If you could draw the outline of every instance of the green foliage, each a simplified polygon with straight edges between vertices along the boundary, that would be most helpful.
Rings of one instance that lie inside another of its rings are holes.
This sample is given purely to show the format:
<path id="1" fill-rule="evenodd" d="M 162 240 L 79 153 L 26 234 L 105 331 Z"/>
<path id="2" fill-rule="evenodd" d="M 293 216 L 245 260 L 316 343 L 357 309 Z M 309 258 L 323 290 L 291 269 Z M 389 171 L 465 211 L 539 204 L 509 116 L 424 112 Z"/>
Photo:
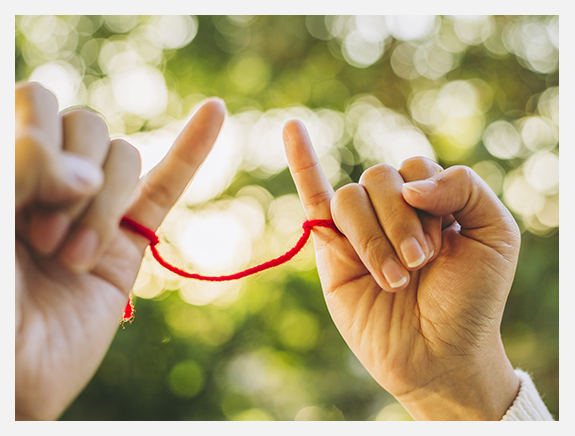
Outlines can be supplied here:
<path id="1" fill-rule="evenodd" d="M 320 155 L 325 168 L 331 161 L 334 187 L 358 180 L 364 170 L 375 163 L 398 164 L 395 152 L 409 155 L 380 135 L 420 132 L 429 153 L 444 167 L 459 163 L 473 167 L 512 210 L 524 234 L 517 274 L 503 320 L 502 335 L 511 363 L 531 372 L 552 414 L 558 419 L 558 181 L 555 170 L 558 160 L 558 17 L 495 16 L 470 20 L 454 17 L 437 17 L 428 30 L 414 37 L 391 19 L 318 16 L 205 16 L 180 18 L 105 16 L 16 17 L 15 80 L 39 80 L 55 90 L 62 106 L 90 104 L 108 120 L 111 134 L 128 136 L 136 142 L 185 118 L 202 98 L 215 95 L 226 101 L 231 121 L 250 119 L 250 130 L 233 130 L 231 150 L 244 142 L 255 149 L 252 158 L 244 147 L 229 182 L 208 199 L 187 202 L 189 217 L 211 207 L 227 208 L 248 192 L 263 223 L 257 235 L 252 237 L 249 265 L 276 255 L 295 241 L 298 228 L 280 233 L 286 224 L 279 211 L 290 211 L 290 198 L 297 192 L 285 164 L 261 160 L 274 147 L 265 135 L 258 143 L 256 126 L 269 125 L 287 115 L 304 116 L 306 123 L 340 132 Z M 144 262 L 152 294 L 137 293 L 135 323 L 119 331 L 97 374 L 61 419 L 66 420 L 327 420 L 410 419 L 393 398 L 375 383 L 351 353 L 336 330 L 325 307 L 310 247 L 294 263 L 243 281 L 230 291 L 207 288 L 185 290 L 182 282 L 166 280 Z M 150 87 L 128 94 L 121 74 L 140 70 Z M 154 105 L 129 106 L 137 93 L 156 95 Z M 225 297 L 198 301 L 198 295 L 218 291 Z M 281 130 L 272 132 L 279 141 Z"/>

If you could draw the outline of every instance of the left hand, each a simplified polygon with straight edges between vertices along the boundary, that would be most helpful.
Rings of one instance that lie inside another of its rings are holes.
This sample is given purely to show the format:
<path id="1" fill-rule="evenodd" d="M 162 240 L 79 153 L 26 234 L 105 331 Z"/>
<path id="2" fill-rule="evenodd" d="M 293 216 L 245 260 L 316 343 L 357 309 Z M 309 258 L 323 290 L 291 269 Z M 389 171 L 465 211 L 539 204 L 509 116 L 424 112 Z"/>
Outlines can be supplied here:
<path id="1" fill-rule="evenodd" d="M 119 227 L 120 218 L 126 216 L 151 229 L 155 230 L 188 185 L 214 144 L 225 118 L 225 106 L 221 100 L 213 99 L 204 103 L 183 130 L 166 156 L 152 171 L 139 180 L 140 162 L 138 152 L 124 140 L 109 140 L 104 122 L 91 111 L 82 108 L 59 115 L 54 96 L 38 85 L 26 84 L 16 88 L 17 143 L 16 148 L 16 339 L 15 364 L 16 419 L 55 420 L 86 385 L 100 364 L 118 328 L 118 322 L 138 272 L 148 240 Z M 36 170 L 28 165 L 37 160 L 28 150 L 39 150 L 53 162 L 58 162 L 60 155 L 77 154 L 102 166 L 104 181 L 99 192 L 85 193 L 68 189 L 67 197 L 61 193 L 67 190 L 58 179 L 63 165 L 53 164 L 54 171 L 36 177 L 45 165 Z M 45 182 L 61 187 L 60 191 L 43 188 Z"/>

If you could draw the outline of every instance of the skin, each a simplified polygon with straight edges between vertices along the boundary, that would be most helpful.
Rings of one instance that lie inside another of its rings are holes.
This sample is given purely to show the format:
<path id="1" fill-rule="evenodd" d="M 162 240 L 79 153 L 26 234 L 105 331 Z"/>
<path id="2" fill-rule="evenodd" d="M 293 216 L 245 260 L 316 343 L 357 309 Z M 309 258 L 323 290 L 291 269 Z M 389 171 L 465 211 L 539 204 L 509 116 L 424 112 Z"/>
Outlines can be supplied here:
<path id="1" fill-rule="evenodd" d="M 318 268 L 328 308 L 344 339 L 375 379 L 399 400 L 416 419 L 500 419 L 517 394 L 519 383 L 503 350 L 499 334 L 501 316 L 513 278 L 519 246 L 519 230 L 509 213 L 480 179 L 467 168 L 455 167 L 444 171 L 428 159 L 407 160 L 398 171 L 385 165 L 370 168 L 358 184 L 349 185 L 334 193 L 322 171 L 302 123 L 294 121 L 286 125 L 284 136 L 289 165 L 309 219 L 334 219 L 342 235 L 327 229 L 314 230 Z M 207 100 L 180 134 L 167 156 L 148 174 L 139 180 L 140 162 L 137 151 L 124 140 L 110 140 L 103 119 L 85 108 L 59 113 L 55 97 L 38 84 L 23 84 L 16 87 L 15 211 L 16 215 L 16 283 L 15 414 L 17 419 L 40 420 L 57 419 L 90 380 L 104 356 L 117 329 L 118 320 L 138 271 L 148 241 L 117 226 L 124 215 L 155 231 L 189 183 L 214 144 L 225 117 L 225 106 L 219 99 Z M 428 193 L 419 192 L 403 182 L 434 180 Z"/>
<path id="2" fill-rule="evenodd" d="M 58 418 L 92 377 L 104 356 L 118 327 L 118 321 L 136 277 L 147 243 L 144 238 L 119 228 L 119 220 L 125 215 L 154 231 L 185 189 L 214 144 L 225 117 L 225 106 L 221 100 L 213 99 L 204 103 L 181 133 L 168 154 L 149 174 L 139 180 L 140 158 L 137 150 L 123 140 L 109 140 L 104 120 L 85 108 L 59 114 L 55 96 L 38 84 L 23 84 L 16 87 L 16 175 L 16 288 L 15 419 L 49 420 Z"/>
<path id="3" fill-rule="evenodd" d="M 520 233 L 510 213 L 481 179 L 468 167 L 453 167 L 443 171 L 436 163 L 424 158 L 415 158 L 404 162 L 398 171 L 389 165 L 378 165 L 366 171 L 358 184 L 350 184 L 334 192 L 322 170 L 304 126 L 293 120 L 285 126 L 284 139 L 289 165 L 308 219 L 333 219 L 341 233 L 326 229 L 313 230 L 317 265 L 327 306 L 337 327 L 351 349 L 378 383 L 400 401 L 416 420 L 500 420 L 517 395 L 520 384 L 504 351 L 499 332 L 502 314 L 515 272 L 520 242 Z"/>

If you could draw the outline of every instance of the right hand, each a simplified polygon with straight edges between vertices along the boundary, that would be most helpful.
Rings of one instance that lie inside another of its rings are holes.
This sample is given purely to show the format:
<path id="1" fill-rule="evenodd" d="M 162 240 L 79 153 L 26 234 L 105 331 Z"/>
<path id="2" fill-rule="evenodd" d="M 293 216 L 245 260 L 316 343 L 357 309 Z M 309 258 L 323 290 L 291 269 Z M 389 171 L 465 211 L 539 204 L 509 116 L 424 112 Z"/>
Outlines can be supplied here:
<path id="1" fill-rule="evenodd" d="M 314 230 L 317 266 L 327 306 L 337 327 L 352 350 L 377 382 L 400 401 L 415 419 L 466 419 L 499 420 L 518 394 L 519 382 L 504 352 L 499 332 L 504 305 L 513 280 L 520 243 L 518 228 L 510 213 L 480 178 L 467 167 L 453 167 L 444 171 L 435 163 L 422 157 L 405 161 L 398 172 L 388 165 L 378 165 L 366 171 L 358 184 L 347 185 L 334 193 L 320 166 L 306 131 L 301 123 L 293 120 L 285 126 L 284 139 L 289 165 L 308 219 L 333 219 L 342 235 L 326 228 Z"/>
<path id="2" fill-rule="evenodd" d="M 206 101 L 184 128 L 163 160 L 140 179 L 140 158 L 137 150 L 125 141 L 118 139 L 110 140 L 104 120 L 88 109 L 77 109 L 60 114 L 55 96 L 38 84 L 23 84 L 16 87 L 16 275 L 15 298 L 16 302 L 15 373 L 15 414 L 17 419 L 49 420 L 57 418 L 88 382 L 100 364 L 118 328 L 118 320 L 127 301 L 149 240 L 118 226 L 123 215 L 155 231 L 190 182 L 214 144 L 225 118 L 225 104 L 217 98 Z"/>

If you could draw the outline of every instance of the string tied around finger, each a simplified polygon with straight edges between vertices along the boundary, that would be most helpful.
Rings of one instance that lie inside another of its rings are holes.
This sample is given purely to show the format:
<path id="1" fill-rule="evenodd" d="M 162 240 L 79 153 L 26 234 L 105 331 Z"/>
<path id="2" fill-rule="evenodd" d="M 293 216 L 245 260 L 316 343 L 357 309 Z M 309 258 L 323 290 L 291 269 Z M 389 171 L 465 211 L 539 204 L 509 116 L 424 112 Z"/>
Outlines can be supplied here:
<path id="1" fill-rule="evenodd" d="M 165 268 L 174 273 L 182 277 L 203 281 L 218 282 L 237 280 L 266 270 L 283 264 L 287 262 L 297 255 L 303 248 L 307 242 L 313 229 L 317 227 L 329 228 L 339 233 L 339 231 L 332 220 L 306 220 L 302 225 L 303 233 L 294 246 L 283 254 L 273 259 L 233 274 L 216 276 L 210 276 L 188 272 L 170 263 L 162 257 L 157 248 L 160 240 L 155 232 L 133 220 L 123 216 L 120 225 L 148 239 L 152 254 L 156 261 Z M 133 321 L 135 311 L 131 296 L 124 310 L 123 318 L 121 319 L 122 327 L 127 322 Z"/>

